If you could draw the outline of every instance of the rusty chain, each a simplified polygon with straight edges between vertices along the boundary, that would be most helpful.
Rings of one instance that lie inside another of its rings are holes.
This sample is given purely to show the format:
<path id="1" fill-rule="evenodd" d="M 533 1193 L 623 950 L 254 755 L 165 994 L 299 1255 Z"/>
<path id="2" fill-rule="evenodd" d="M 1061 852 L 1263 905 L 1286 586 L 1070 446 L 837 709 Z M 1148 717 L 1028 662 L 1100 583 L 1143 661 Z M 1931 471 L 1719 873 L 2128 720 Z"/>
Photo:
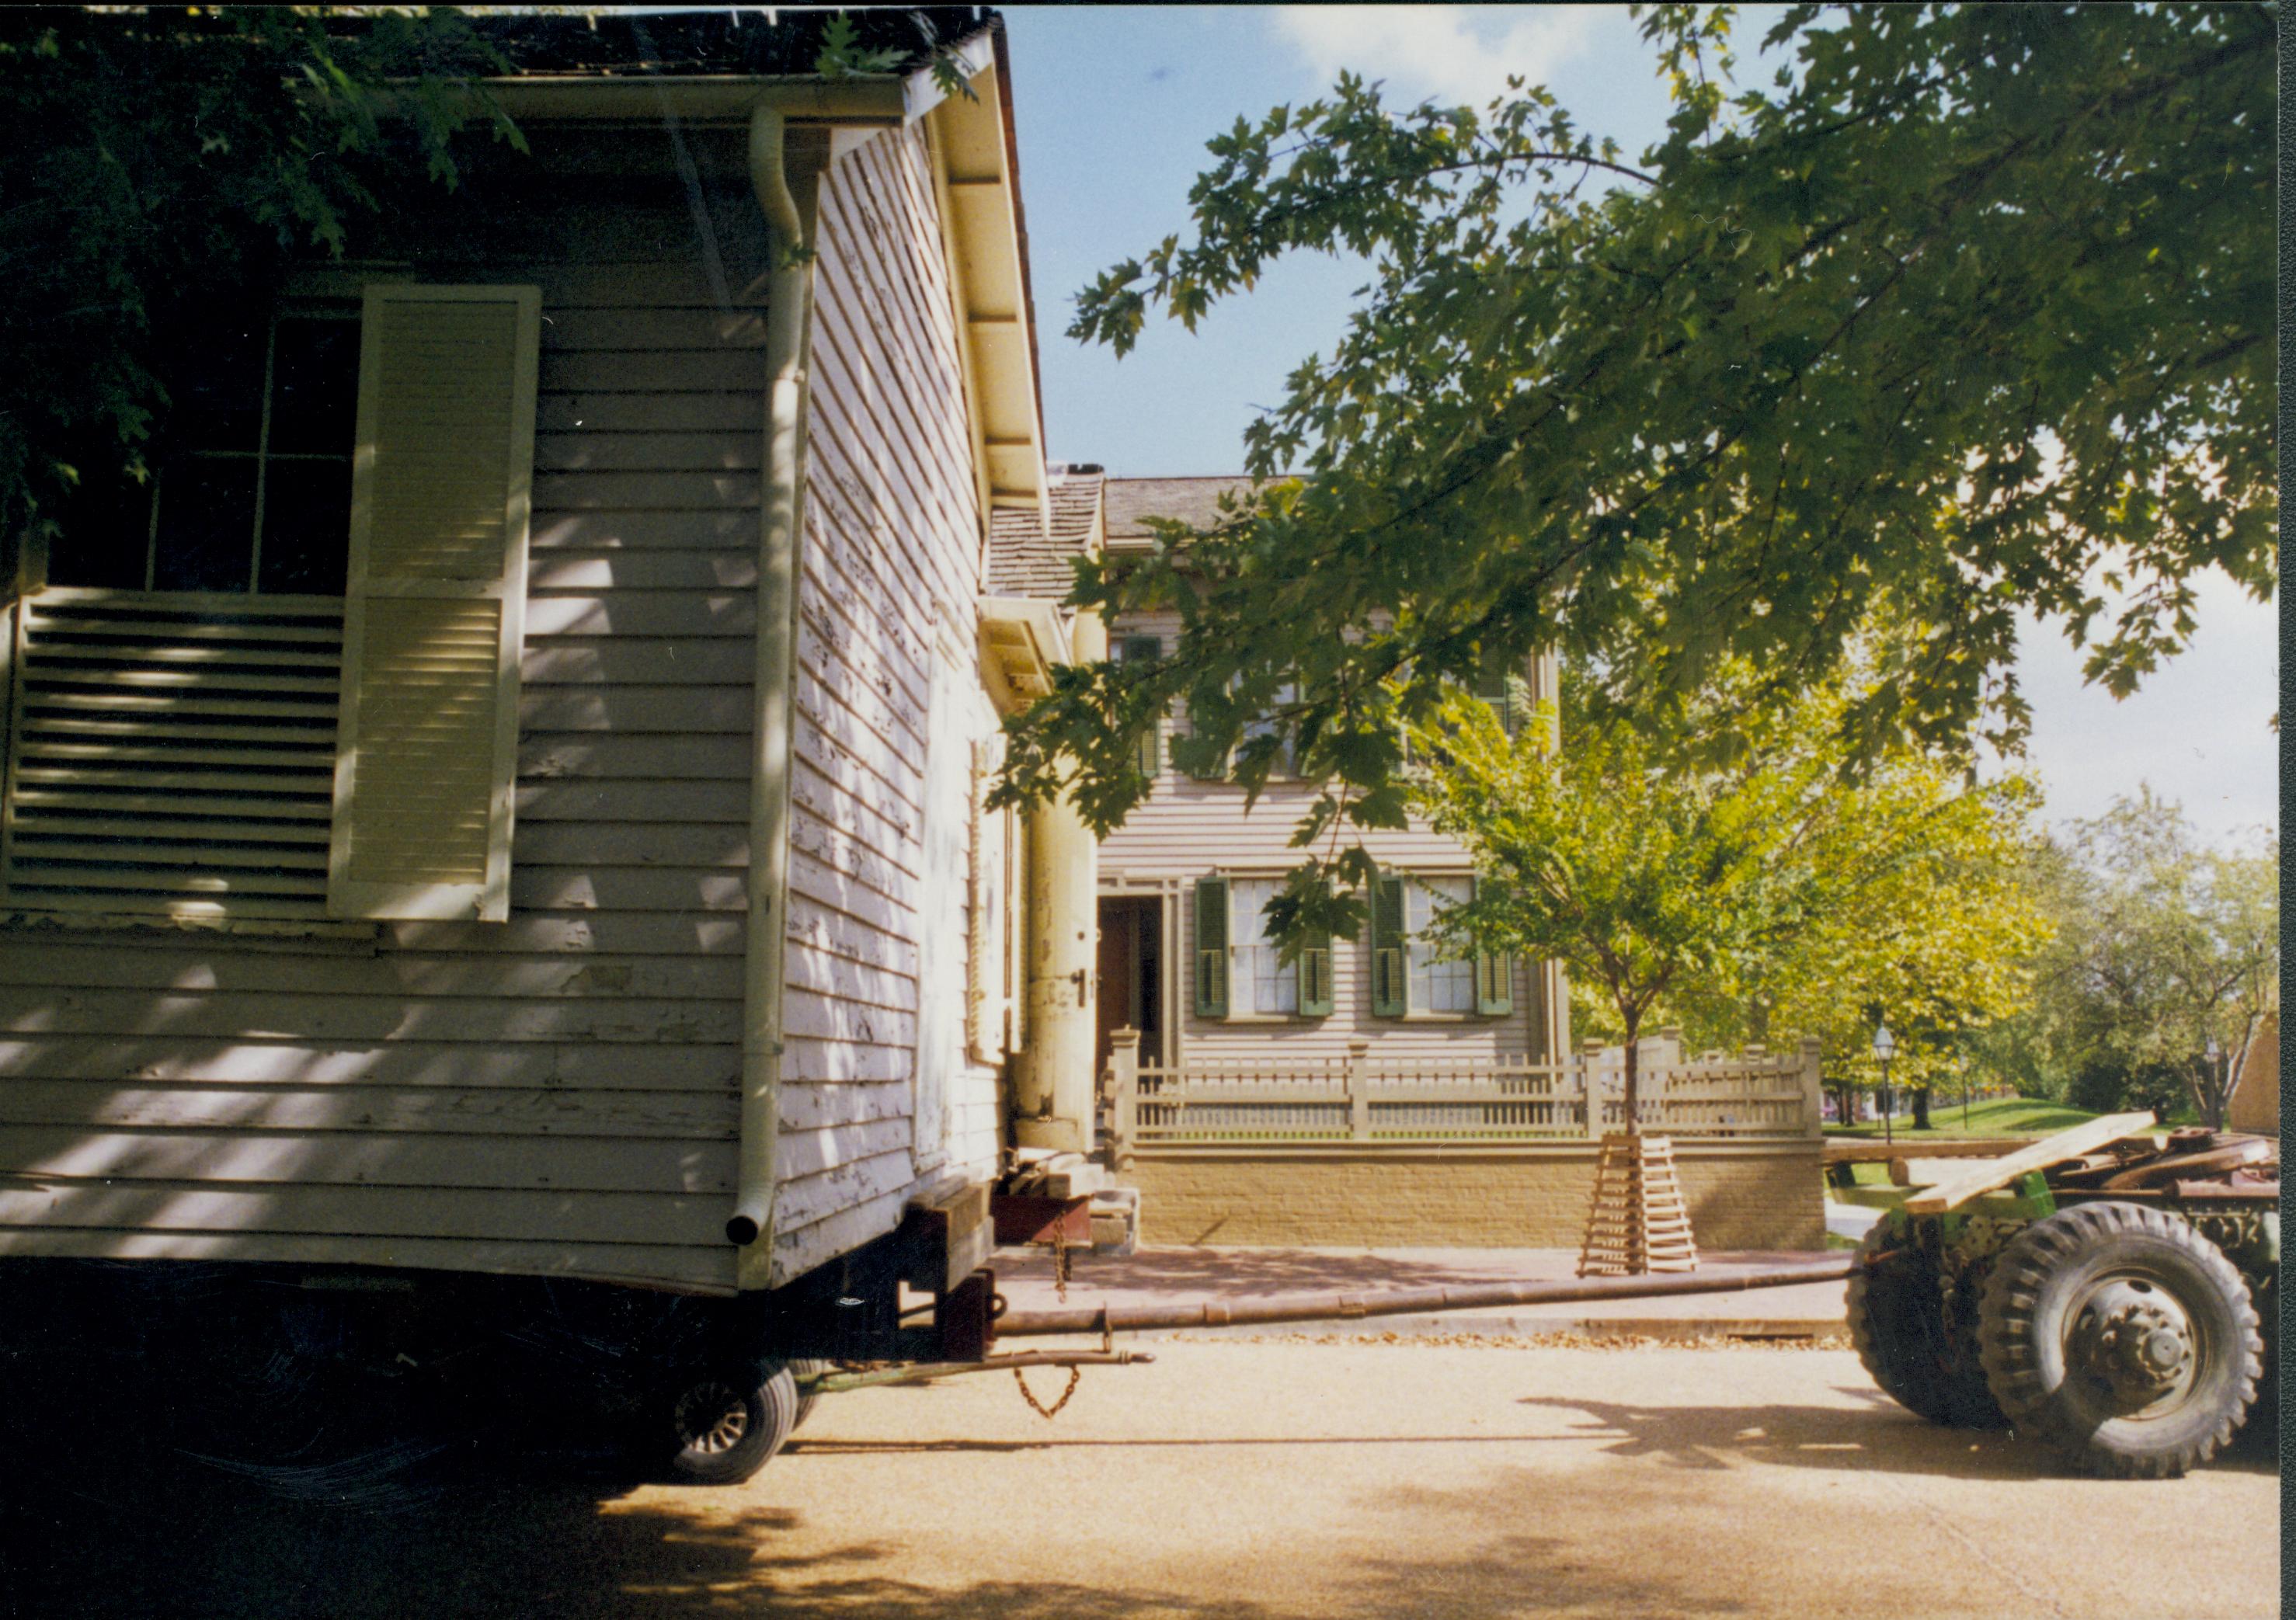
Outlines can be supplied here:
<path id="1" fill-rule="evenodd" d="M 1046 1420 L 1051 1420 L 1063 1409 L 1076 1391 L 1080 1382 L 1082 1368 L 1072 1364 L 1069 1369 L 1069 1379 L 1063 1392 L 1048 1408 L 1039 1402 L 1027 1383 L 1024 1369 L 1016 1365 L 1013 1370 L 1017 1384 L 1028 1405 Z"/>
<path id="2" fill-rule="evenodd" d="M 1066 1304 L 1071 1272 L 1071 1255 L 1065 1235 L 1063 1216 L 1062 1222 L 1056 1222 L 1053 1227 L 1054 1277 L 1057 1298 L 1062 1304 Z"/>

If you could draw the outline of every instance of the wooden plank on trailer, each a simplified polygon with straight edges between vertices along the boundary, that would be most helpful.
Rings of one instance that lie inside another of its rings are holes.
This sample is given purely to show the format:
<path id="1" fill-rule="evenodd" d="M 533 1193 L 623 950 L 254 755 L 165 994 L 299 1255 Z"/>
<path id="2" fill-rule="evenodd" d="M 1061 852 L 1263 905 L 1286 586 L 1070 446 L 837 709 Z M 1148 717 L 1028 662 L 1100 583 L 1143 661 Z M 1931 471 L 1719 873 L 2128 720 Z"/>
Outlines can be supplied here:
<path id="1" fill-rule="evenodd" d="M 1969 1199 L 2007 1185 L 2020 1175 L 2061 1163 L 2154 1127 L 2155 1117 L 2150 1110 L 2105 1116 L 2063 1131 L 2002 1158 L 1973 1166 L 1905 1201 L 1902 1207 L 1909 1215 L 1944 1214 Z"/>

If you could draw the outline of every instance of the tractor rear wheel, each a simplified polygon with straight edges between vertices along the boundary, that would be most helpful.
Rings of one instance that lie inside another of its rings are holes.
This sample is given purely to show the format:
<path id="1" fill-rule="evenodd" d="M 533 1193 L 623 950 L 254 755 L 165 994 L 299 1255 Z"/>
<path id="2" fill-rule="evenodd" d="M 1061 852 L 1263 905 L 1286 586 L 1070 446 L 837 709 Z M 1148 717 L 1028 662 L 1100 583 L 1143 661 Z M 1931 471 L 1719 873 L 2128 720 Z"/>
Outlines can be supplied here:
<path id="1" fill-rule="evenodd" d="M 1906 1240 L 1890 1238 L 1888 1222 L 1877 1223 L 1862 1240 L 1847 1289 L 1846 1313 L 1853 1345 L 1875 1384 L 1901 1405 L 1931 1422 L 1948 1427 L 1981 1428 L 2000 1427 L 2004 1419 L 1987 1386 L 1971 1331 L 1948 1332 L 1937 1268 L 1931 1257 Z"/>
<path id="2" fill-rule="evenodd" d="M 2043 1438 L 2089 1471 L 2114 1477 L 2173 1477 L 2210 1459 L 2242 1425 L 2256 1395 L 2262 1350 L 2259 1321 L 2245 1282 L 2221 1251 L 2178 1216 L 2131 1202 L 2079 1204 L 2032 1224 L 2005 1248 L 1984 1291 L 1980 1332 L 1988 1387 L 2014 1427 Z"/>

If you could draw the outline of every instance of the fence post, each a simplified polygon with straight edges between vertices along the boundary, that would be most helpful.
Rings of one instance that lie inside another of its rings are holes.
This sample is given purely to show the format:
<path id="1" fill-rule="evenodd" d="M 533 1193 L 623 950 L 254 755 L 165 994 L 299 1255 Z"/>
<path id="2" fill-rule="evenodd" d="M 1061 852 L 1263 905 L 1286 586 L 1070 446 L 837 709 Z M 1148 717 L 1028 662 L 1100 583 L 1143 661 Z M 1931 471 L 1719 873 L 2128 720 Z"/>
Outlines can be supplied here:
<path id="1" fill-rule="evenodd" d="M 1816 1036 L 1804 1036 L 1800 1041 L 1801 1104 L 1803 1115 L 1803 1134 L 1814 1138 L 1823 1136 L 1822 1042 Z"/>
<path id="2" fill-rule="evenodd" d="M 1582 1044 L 1578 1063 L 1585 1104 L 1585 1136 L 1591 1141 L 1599 1141 L 1603 1134 L 1603 1105 L 1598 1064 L 1603 1047 L 1601 1040 L 1589 1037 Z"/>
<path id="3" fill-rule="evenodd" d="M 1369 1048 L 1369 1041 L 1358 1039 L 1349 1041 L 1345 1073 L 1345 1089 L 1349 1108 L 1350 1139 L 1357 1141 L 1367 1141 L 1371 1137 L 1369 1100 L 1366 1073 Z"/>
<path id="4" fill-rule="evenodd" d="M 1128 1027 L 1112 1030 L 1108 1074 L 1112 1102 L 1110 1160 L 1114 1168 L 1128 1169 L 1133 1165 L 1137 1120 L 1139 1031 Z"/>

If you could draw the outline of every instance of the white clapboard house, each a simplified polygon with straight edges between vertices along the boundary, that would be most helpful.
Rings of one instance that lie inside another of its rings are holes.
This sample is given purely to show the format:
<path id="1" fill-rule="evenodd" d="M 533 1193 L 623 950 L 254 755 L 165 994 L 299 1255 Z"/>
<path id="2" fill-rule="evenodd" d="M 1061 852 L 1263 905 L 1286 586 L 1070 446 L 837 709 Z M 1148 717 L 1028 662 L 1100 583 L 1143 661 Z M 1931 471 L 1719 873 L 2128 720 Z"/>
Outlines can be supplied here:
<path id="1" fill-rule="evenodd" d="M 858 1256 L 907 1233 L 870 1307 L 893 1313 L 892 1280 L 955 1289 L 978 1264 L 1023 1039 L 1090 1045 L 1090 1011 L 1050 994 L 1032 1019 L 1028 903 L 1090 906 L 1089 847 L 1064 895 L 1023 880 L 1032 846 L 1021 820 L 981 809 L 999 720 L 1071 655 L 1069 628 L 1045 601 L 996 597 L 986 580 L 991 520 L 1041 528 L 1049 519 L 1009 73 L 994 13 L 941 8 L 862 18 L 914 49 L 902 72 L 817 77 L 823 14 L 493 17 L 483 23 L 519 69 L 490 86 L 532 149 L 479 155 L 458 189 L 419 188 L 358 226 L 346 256 L 299 267 L 279 299 L 192 333 L 153 483 L 92 491 L 20 560 L 6 613 L 4 783 L 0 783 L 0 1289 L 46 1260 L 216 1261 L 635 1284 L 668 1295 L 752 1297 L 827 1276 L 849 1297 Z M 927 46 L 955 63 L 966 94 L 945 94 Z"/>

